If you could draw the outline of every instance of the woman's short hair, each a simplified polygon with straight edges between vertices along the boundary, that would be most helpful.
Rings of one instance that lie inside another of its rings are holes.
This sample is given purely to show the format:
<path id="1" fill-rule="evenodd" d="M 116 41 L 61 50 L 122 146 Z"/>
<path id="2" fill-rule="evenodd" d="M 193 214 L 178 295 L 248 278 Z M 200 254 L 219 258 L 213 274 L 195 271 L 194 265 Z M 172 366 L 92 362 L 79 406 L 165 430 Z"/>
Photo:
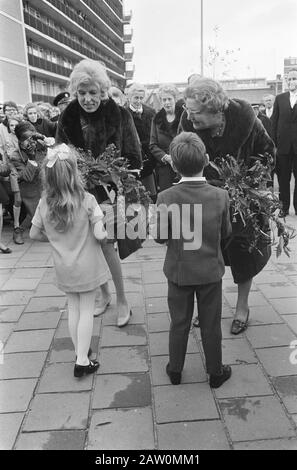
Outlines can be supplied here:
<path id="1" fill-rule="evenodd" d="M 184 94 L 185 99 L 194 99 L 198 103 L 201 108 L 201 111 L 206 111 L 210 113 L 215 113 L 223 111 L 227 107 L 228 103 L 228 97 L 226 93 L 220 83 L 212 79 L 200 77 L 192 81 L 191 85 L 186 88 Z"/>
<path id="2" fill-rule="evenodd" d="M 18 140 L 21 140 L 21 136 L 26 132 L 29 131 L 36 132 L 36 130 L 33 124 L 28 121 L 21 121 L 20 123 L 16 125 L 15 130 L 15 134 Z"/>
<path id="3" fill-rule="evenodd" d="M 76 95 L 79 85 L 83 83 L 93 83 L 97 85 L 102 91 L 107 91 L 111 84 L 110 80 L 107 74 L 106 69 L 103 64 L 97 61 L 90 59 L 84 59 L 75 65 L 69 79 L 69 90 L 71 94 Z"/>
<path id="4" fill-rule="evenodd" d="M 172 95 L 175 100 L 176 100 L 179 94 L 179 90 L 178 89 L 175 85 L 171 84 L 162 84 L 158 89 L 158 95 L 160 100 L 163 94 L 168 94 Z"/>
<path id="5" fill-rule="evenodd" d="M 128 89 L 126 92 L 128 97 L 129 97 L 137 93 L 141 92 L 146 93 L 146 89 L 145 86 L 139 83 L 133 83 Z"/>
<path id="6" fill-rule="evenodd" d="M 16 108 L 14 109 L 18 110 L 17 104 L 15 102 L 11 101 L 5 101 L 3 104 L 3 112 L 5 113 L 7 107 Z"/>
<path id="7" fill-rule="evenodd" d="M 177 171 L 183 176 L 190 177 L 201 172 L 206 164 L 206 149 L 203 142 L 198 135 L 192 132 L 182 132 L 173 139 L 170 145 L 169 152 L 172 158 L 172 161 Z"/>
<path id="8" fill-rule="evenodd" d="M 38 108 L 38 105 L 32 102 L 27 104 L 26 104 L 23 110 L 23 115 L 27 120 L 28 118 L 28 114 L 27 114 L 29 109 L 34 108 L 36 109 L 38 117 L 40 117 L 40 112 Z"/>

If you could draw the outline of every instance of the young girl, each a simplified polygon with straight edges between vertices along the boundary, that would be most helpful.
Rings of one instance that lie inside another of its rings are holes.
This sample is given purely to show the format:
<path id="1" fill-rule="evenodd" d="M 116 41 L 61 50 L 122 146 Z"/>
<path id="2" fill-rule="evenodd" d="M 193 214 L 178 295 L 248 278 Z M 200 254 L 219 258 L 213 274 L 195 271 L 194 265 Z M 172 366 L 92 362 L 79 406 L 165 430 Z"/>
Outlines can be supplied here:
<path id="1" fill-rule="evenodd" d="M 107 235 L 103 223 L 103 214 L 93 195 L 85 192 L 78 172 L 74 150 L 70 149 L 65 143 L 49 150 L 42 168 L 42 177 L 44 192 L 32 221 L 30 236 L 33 240 L 49 241 L 52 247 L 58 287 L 65 292 L 68 298 L 68 320 L 70 335 L 73 342 L 77 358 L 74 370 L 74 376 L 78 377 L 95 372 L 99 366 L 99 362 L 89 360 L 88 356 L 93 352 L 89 349 L 92 335 L 96 290 L 99 286 L 105 287 L 108 280 L 109 271 L 99 243 L 104 241 Z"/>

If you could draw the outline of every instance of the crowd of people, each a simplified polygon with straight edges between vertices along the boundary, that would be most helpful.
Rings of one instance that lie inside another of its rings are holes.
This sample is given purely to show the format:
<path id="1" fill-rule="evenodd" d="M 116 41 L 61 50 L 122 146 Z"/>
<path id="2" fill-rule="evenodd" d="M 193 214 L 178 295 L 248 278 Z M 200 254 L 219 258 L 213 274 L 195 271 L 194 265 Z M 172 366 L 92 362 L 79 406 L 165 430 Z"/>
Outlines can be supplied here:
<path id="1" fill-rule="evenodd" d="M 242 242 L 244 228 L 238 219 L 230 221 L 228 194 L 222 187 L 224 182 L 209 161 L 230 155 L 252 167 L 251 157 L 269 154 L 274 158 L 277 149 L 276 168 L 282 205 L 280 217 L 288 216 L 290 203 L 290 182 L 292 171 L 297 177 L 297 69 L 288 73 L 288 91 L 277 96 L 268 95 L 263 98 L 264 109 L 260 111 L 260 105 L 237 99 L 229 99 L 219 82 L 193 74 L 189 79 L 183 98 L 173 84 L 160 85 L 158 92 L 160 109 L 155 110 L 145 103 L 146 88 L 135 82 L 123 91 L 112 85 L 103 64 L 86 58 L 75 66 L 70 76 L 69 92 L 62 92 L 56 97 L 52 106 L 47 103 L 29 103 L 22 108 L 12 101 L 4 102 L 0 127 L 0 249 L 3 254 L 12 252 L 1 241 L 3 206 L 10 214 L 14 224 L 13 239 L 16 244 L 23 244 L 23 222 L 32 223 L 30 235 L 33 239 L 50 242 L 53 248 L 58 285 L 68 296 L 69 328 L 76 354 L 75 377 L 94 372 L 99 366 L 98 362 L 90 360 L 90 343 L 94 316 L 102 314 L 110 304 L 111 298 L 107 280 L 110 271 L 115 286 L 119 328 L 127 325 L 132 314 L 125 292 L 121 264 L 115 245 L 116 239 L 109 237 L 102 223 L 103 215 L 111 210 L 112 201 L 104 186 L 96 186 L 91 194 L 85 192 L 77 168 L 74 148 L 89 150 L 96 159 L 110 143 L 115 145 L 120 155 L 127 160 L 131 170 L 136 170 L 139 178 L 158 208 L 175 204 L 203 205 L 203 245 L 197 249 L 184 250 L 182 235 L 178 241 L 170 238 L 173 221 L 169 213 L 164 217 L 169 228 L 168 237 L 156 236 L 156 242 L 168 244 L 164 271 L 168 281 L 168 303 L 171 320 L 169 343 L 169 361 L 166 370 L 173 385 L 180 383 L 192 318 L 195 294 L 197 298 L 198 316 L 193 323 L 201 328 L 201 335 L 211 387 L 218 387 L 231 376 L 231 368 L 222 364 L 221 341 L 222 278 L 225 265 L 229 265 L 238 288 L 238 296 L 230 333 L 236 335 L 248 328 L 249 312 L 248 299 L 253 277 L 261 271 L 269 260 L 271 249 L 267 243 L 258 251 L 247 251 Z M 295 186 L 293 203 L 297 215 L 297 191 Z"/>

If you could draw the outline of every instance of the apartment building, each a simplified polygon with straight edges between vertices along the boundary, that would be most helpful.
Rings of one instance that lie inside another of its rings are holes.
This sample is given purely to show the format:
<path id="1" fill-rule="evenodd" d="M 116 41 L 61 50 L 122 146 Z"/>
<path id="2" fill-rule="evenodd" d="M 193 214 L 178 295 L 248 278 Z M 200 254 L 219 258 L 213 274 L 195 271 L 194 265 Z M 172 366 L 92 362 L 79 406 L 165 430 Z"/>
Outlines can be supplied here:
<path id="1" fill-rule="evenodd" d="M 131 65 L 133 57 L 133 50 L 131 46 L 132 34 L 130 27 L 131 13 L 123 14 L 123 1 L 119 0 L 1 0 L 0 9 L 0 44 L 0 100 L 7 99 L 13 99 L 21 104 L 30 101 L 45 101 L 52 102 L 54 96 L 67 88 L 68 78 L 75 64 L 85 57 L 100 61 L 106 68 L 112 83 L 124 89 L 127 80 L 132 80 L 134 69 Z"/>

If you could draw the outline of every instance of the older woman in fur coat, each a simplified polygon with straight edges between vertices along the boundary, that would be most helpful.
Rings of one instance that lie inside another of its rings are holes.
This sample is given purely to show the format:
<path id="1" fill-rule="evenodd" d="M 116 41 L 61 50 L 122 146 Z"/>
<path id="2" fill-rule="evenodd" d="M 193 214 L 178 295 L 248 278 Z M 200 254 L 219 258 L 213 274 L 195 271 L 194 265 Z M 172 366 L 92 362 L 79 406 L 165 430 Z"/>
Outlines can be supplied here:
<path id="1" fill-rule="evenodd" d="M 210 161 L 230 154 L 239 161 L 244 161 L 248 166 L 252 164 L 249 157 L 262 155 L 266 152 L 274 156 L 275 150 L 273 142 L 266 132 L 262 124 L 256 117 L 252 108 L 247 102 L 237 99 L 229 99 L 219 83 L 211 79 L 201 78 L 195 80 L 185 91 L 185 110 L 181 118 L 180 129 L 184 131 L 195 132 L 204 142 Z M 264 267 L 268 261 L 271 254 L 271 247 L 265 243 L 261 248 L 262 254 L 255 250 L 250 253 L 242 243 L 242 228 L 236 221 L 232 228 L 233 233 L 232 240 L 223 252 L 226 264 L 230 265 L 234 280 L 238 287 L 238 294 L 235 315 L 231 328 L 231 334 L 239 334 L 247 328 L 249 315 L 248 298 L 253 279 Z M 210 165 L 204 169 L 204 175 L 210 184 L 223 185 L 216 170 Z"/>
<path id="2" fill-rule="evenodd" d="M 172 140 L 177 134 L 178 127 L 183 108 L 175 104 L 179 93 L 178 89 L 173 85 L 169 84 L 167 85 L 163 85 L 159 88 L 158 93 L 162 108 L 155 116 L 152 123 L 150 139 L 150 151 L 156 161 L 156 171 L 158 190 L 162 191 L 172 186 L 173 183 L 176 178 L 176 174 L 171 167 L 171 158 L 169 154 L 169 147 Z"/>
<path id="3" fill-rule="evenodd" d="M 70 91 L 75 98 L 62 113 L 58 122 L 56 138 L 57 143 L 71 144 L 78 148 L 91 151 L 95 158 L 102 154 L 109 144 L 114 144 L 122 157 L 128 159 L 131 169 L 140 168 L 141 164 L 141 157 L 140 146 L 133 120 L 128 114 L 123 115 L 119 106 L 106 94 L 111 84 L 103 65 L 96 61 L 88 59 L 84 59 L 75 66 L 70 77 Z M 104 255 L 109 266 L 116 289 L 118 315 L 117 324 L 120 328 L 128 323 L 131 313 L 125 294 L 121 266 L 119 258 L 113 243 L 106 243 L 102 248 Z M 101 291 L 101 297 L 96 309 L 95 316 L 103 313 L 111 302 L 111 295 L 107 289 Z M 108 202 L 108 196 L 104 188 L 100 186 L 96 188 L 95 197 L 100 204 Z"/>

